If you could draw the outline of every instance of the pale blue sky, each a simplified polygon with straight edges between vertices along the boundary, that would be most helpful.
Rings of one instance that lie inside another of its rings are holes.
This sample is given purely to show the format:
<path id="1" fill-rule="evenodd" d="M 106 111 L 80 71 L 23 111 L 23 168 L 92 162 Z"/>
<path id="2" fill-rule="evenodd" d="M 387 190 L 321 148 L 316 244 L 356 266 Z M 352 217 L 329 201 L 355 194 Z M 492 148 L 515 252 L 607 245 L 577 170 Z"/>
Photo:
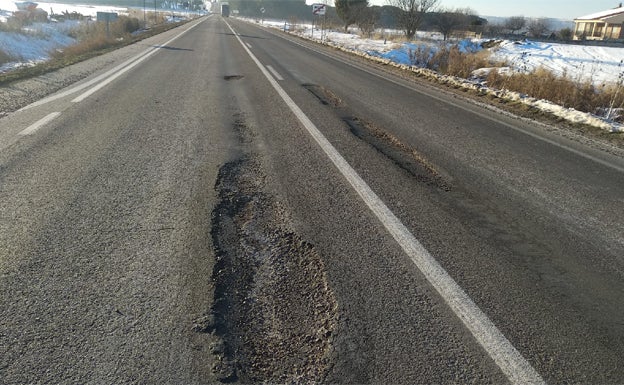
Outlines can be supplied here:
<path id="1" fill-rule="evenodd" d="M 504 17 L 513 16 L 540 17 L 545 17 L 569 20 L 582 16 L 599 12 L 618 7 L 622 0 L 511 0 L 440 0 L 438 5 L 448 8 L 464 8 L 469 7 L 481 16 L 500 16 Z M 370 4 L 381 5 L 389 3 L 392 0 L 369 0 Z"/>

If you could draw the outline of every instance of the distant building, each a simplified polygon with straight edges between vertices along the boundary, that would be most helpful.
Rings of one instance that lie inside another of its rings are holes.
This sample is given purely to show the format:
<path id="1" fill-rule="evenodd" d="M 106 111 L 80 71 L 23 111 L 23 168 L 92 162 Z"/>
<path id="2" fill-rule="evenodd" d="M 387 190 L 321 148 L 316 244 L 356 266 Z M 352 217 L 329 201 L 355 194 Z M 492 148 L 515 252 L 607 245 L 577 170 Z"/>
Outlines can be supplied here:
<path id="1" fill-rule="evenodd" d="M 620 40 L 624 39 L 624 8 L 620 2 L 619 7 L 614 9 L 593 14 L 574 19 L 575 25 L 574 40 Z"/>
<path id="2" fill-rule="evenodd" d="M 28 2 L 19 2 L 15 4 L 18 9 L 17 11 L 13 13 L 13 17 L 14 17 L 24 22 L 46 22 L 48 18 L 48 13 L 45 11 L 39 8 L 37 3 L 26 1 Z"/>

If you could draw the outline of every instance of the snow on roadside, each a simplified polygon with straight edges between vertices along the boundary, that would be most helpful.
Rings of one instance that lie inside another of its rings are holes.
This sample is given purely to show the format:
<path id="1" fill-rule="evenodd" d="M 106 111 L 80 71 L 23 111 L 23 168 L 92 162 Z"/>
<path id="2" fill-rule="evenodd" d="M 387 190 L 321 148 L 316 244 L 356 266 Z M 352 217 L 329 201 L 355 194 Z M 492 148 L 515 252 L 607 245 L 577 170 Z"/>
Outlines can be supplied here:
<path id="1" fill-rule="evenodd" d="M 80 22 L 73 20 L 63 22 L 37 23 L 24 27 L 20 33 L 14 32 L 1 32 L 0 37 L 0 51 L 13 60 L 0 66 L 0 73 L 7 72 L 25 66 L 31 66 L 49 60 L 52 51 L 74 44 L 76 40 L 69 36 L 69 31 L 77 26 Z M 128 12 L 127 8 L 123 8 L 111 6 L 75 5 L 44 2 L 37 2 L 38 8 L 50 13 L 60 14 L 66 12 L 71 14 L 75 12 L 84 16 L 96 17 L 98 12 L 116 12 L 124 15 Z M 5 22 L 18 9 L 13 0 L 0 0 L 0 22 Z"/>
<path id="2" fill-rule="evenodd" d="M 607 83 L 615 83 L 620 75 L 624 72 L 624 48 L 536 42 L 526 40 L 524 41 L 503 41 L 499 47 L 491 50 L 493 59 L 497 61 L 505 61 L 518 72 L 531 73 L 541 66 L 560 76 L 566 75 L 573 80 L 581 81 L 589 81 L 598 86 Z"/>
<path id="3" fill-rule="evenodd" d="M 56 24 L 36 23 L 23 29 L 23 33 L 9 32 L 3 32 L 0 38 L 0 50 L 15 60 L 0 66 L 0 73 L 9 71 L 19 67 L 31 65 L 48 60 L 52 51 L 75 43 L 75 39 L 68 36 L 68 31 L 77 25 L 77 21 L 66 21 L 68 22 Z"/>
<path id="4" fill-rule="evenodd" d="M 509 72 L 530 71 L 542 66 L 562 75 L 566 73 L 572 79 L 584 79 L 590 74 L 595 84 L 616 83 L 624 71 L 624 48 L 603 47 L 549 43 L 540 43 L 528 41 L 519 42 L 503 41 L 499 49 L 492 50 L 494 60 L 506 61 L 510 65 L 502 70 Z M 541 100 L 518 93 L 504 90 L 491 89 L 477 81 L 442 75 L 430 70 L 413 66 L 409 53 L 419 49 L 425 50 L 423 43 L 384 44 L 384 40 L 364 39 L 355 34 L 328 32 L 323 43 L 370 59 L 417 73 L 421 76 L 434 79 L 445 84 L 474 90 L 508 100 L 520 102 L 540 110 L 554 115 L 573 123 L 585 124 L 613 132 L 624 132 L 624 125 L 591 114 L 560 106 L 546 100 Z M 479 51 L 482 40 L 468 39 L 459 43 L 462 50 L 474 52 Z M 309 25 L 307 28 L 295 33 L 304 38 L 313 39 Z M 265 21 L 264 25 L 280 29 L 284 29 L 284 22 Z M 313 40 L 321 42 L 320 32 L 317 30 Z M 439 41 L 430 43 L 433 49 L 441 43 Z"/>

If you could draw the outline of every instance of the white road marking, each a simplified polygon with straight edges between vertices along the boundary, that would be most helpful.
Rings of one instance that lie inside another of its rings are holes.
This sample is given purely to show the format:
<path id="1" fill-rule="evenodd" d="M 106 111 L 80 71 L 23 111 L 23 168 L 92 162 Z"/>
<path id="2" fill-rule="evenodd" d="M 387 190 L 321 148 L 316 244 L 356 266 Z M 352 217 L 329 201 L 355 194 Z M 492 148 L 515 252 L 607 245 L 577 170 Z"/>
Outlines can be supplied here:
<path id="1" fill-rule="evenodd" d="M 77 103 L 82 101 L 91 95 L 107 85 L 134 67 L 152 55 L 157 52 L 158 47 L 154 47 L 146 52 L 144 55 L 140 57 L 136 60 L 112 75 L 91 89 L 85 92 L 71 101 Z M 170 43 L 187 33 L 200 24 L 199 22 L 191 27 L 161 45 L 166 46 Z"/>
<path id="2" fill-rule="evenodd" d="M 285 79 L 272 67 L 273 66 L 267 65 L 267 69 L 274 75 L 277 80 L 282 81 Z"/>
<path id="3" fill-rule="evenodd" d="M 244 43 L 249 47 L 247 48 L 252 49 L 252 45 L 248 43 Z"/>
<path id="4" fill-rule="evenodd" d="M 59 112 L 54 112 L 49 114 L 45 117 L 41 119 L 25 129 L 21 131 L 18 135 L 23 136 L 30 135 L 34 133 L 41 128 L 62 114 Z"/>
<path id="5" fill-rule="evenodd" d="M 541 135 L 522 128 L 499 119 L 471 107 L 467 107 L 452 100 L 443 98 L 414 87 L 404 82 L 397 81 L 365 68 L 356 65 L 340 58 L 333 56 L 327 54 L 321 50 L 310 47 L 292 39 L 283 37 L 268 30 L 267 32 L 284 39 L 305 49 L 310 50 L 337 61 L 356 69 L 413 91 L 463 110 L 499 124 L 532 137 L 568 151 L 574 154 L 608 167 L 620 172 L 624 173 L 624 167 L 611 163 L 610 162 L 576 149 L 570 146 L 545 137 Z M 477 105 L 479 103 L 472 102 Z"/>
<path id="6" fill-rule="evenodd" d="M 113 79 L 117 77 L 122 73 L 133 67 L 141 61 L 150 56 L 157 51 L 158 47 L 151 47 L 145 51 L 125 61 L 117 66 L 89 81 L 61 92 L 32 103 L 18 110 L 21 111 L 46 104 L 47 103 L 60 99 L 78 92 L 114 75 Z M 166 45 L 178 38 L 197 26 L 200 23 L 198 23 L 161 45 Z M 81 100 L 85 98 L 102 87 L 106 84 L 110 83 L 111 79 L 88 95 L 84 96 Z M 77 102 L 75 98 L 73 102 Z"/>
<path id="7" fill-rule="evenodd" d="M 524 385 L 529 384 L 546 384 L 537 372 L 522 356 L 486 315 L 478 307 L 410 232 L 322 134 L 312 122 L 281 87 L 260 62 L 247 48 L 230 25 L 226 22 L 240 43 L 273 87 L 341 173 L 347 180 L 423 274 L 498 366 L 512 384 Z"/>

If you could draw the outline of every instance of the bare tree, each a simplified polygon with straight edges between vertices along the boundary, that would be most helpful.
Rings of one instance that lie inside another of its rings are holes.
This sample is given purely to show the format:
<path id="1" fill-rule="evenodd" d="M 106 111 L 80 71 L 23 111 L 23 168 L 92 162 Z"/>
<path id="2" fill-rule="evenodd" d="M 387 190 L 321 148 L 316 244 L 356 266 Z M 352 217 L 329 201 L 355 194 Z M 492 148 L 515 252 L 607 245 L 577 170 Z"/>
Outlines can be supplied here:
<path id="1" fill-rule="evenodd" d="M 559 38 L 564 41 L 570 41 L 573 39 L 574 33 L 572 29 L 570 28 L 562 28 L 558 33 Z"/>
<path id="2" fill-rule="evenodd" d="M 363 11 L 368 5 L 368 0 L 335 0 L 336 11 L 338 15 L 343 21 L 345 25 L 345 32 L 347 32 L 349 26 L 357 22 L 360 15 Z"/>
<path id="3" fill-rule="evenodd" d="M 547 33 L 551 30 L 551 26 L 549 20 L 544 18 L 534 19 L 529 22 L 528 27 L 528 31 L 531 37 L 540 37 Z"/>
<path id="4" fill-rule="evenodd" d="M 491 37 L 499 37 L 503 35 L 504 33 L 505 27 L 501 24 L 488 24 L 485 30 L 487 35 Z"/>
<path id="5" fill-rule="evenodd" d="M 522 29 L 526 26 L 526 18 L 523 16 L 515 16 L 507 19 L 504 24 L 505 28 L 506 28 L 512 32 L 510 33 L 515 35 L 517 31 L 521 30 Z"/>
<path id="6" fill-rule="evenodd" d="M 432 11 L 439 1 L 440 0 L 389 0 L 390 4 L 400 9 L 401 11 L 398 16 L 398 26 L 403 29 L 408 39 L 413 39 L 426 13 Z"/>
<path id="7" fill-rule="evenodd" d="M 362 34 L 363 34 L 370 38 L 380 20 L 380 7 L 376 6 L 372 7 L 366 7 L 360 10 L 356 23 Z"/>
<path id="8" fill-rule="evenodd" d="M 434 24 L 443 35 L 445 42 L 452 33 L 462 28 L 467 28 L 469 23 L 469 16 L 471 11 L 468 9 L 457 9 L 453 10 L 441 10 L 434 19 Z"/>

